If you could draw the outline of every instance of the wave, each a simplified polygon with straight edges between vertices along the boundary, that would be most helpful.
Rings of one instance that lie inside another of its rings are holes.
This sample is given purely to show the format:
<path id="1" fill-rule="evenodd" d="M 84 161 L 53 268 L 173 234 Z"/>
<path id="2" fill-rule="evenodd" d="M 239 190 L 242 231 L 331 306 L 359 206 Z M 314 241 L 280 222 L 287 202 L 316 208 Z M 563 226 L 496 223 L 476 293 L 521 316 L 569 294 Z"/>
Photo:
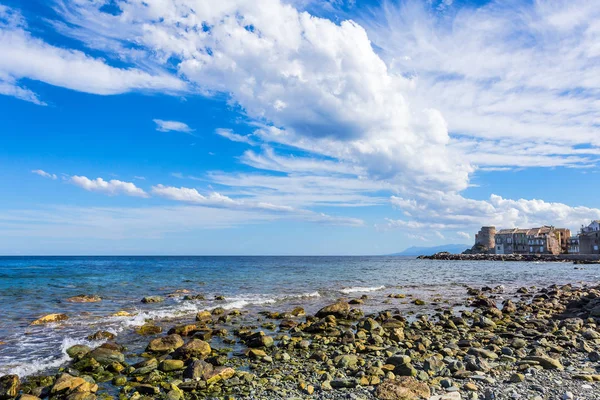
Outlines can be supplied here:
<path id="1" fill-rule="evenodd" d="M 382 290 L 386 288 L 386 287 L 382 285 L 383 286 L 371 287 L 353 287 L 340 289 L 339 291 L 346 294 L 358 292 L 370 292 Z"/>
<path id="2" fill-rule="evenodd" d="M 32 375 L 38 374 L 46 370 L 54 368 L 58 368 L 66 364 L 71 359 L 66 352 L 69 348 L 77 344 L 86 345 L 92 348 L 96 347 L 105 342 L 103 341 L 91 341 L 83 339 L 79 340 L 72 338 L 64 338 L 60 346 L 60 353 L 56 355 L 43 357 L 38 357 L 33 359 L 29 359 L 25 361 L 18 361 L 11 365 L 8 365 L 3 368 L 0 368 L 3 374 L 13 374 L 17 375 L 21 378 Z M 23 347 L 29 347 L 29 343 L 23 343 Z"/>

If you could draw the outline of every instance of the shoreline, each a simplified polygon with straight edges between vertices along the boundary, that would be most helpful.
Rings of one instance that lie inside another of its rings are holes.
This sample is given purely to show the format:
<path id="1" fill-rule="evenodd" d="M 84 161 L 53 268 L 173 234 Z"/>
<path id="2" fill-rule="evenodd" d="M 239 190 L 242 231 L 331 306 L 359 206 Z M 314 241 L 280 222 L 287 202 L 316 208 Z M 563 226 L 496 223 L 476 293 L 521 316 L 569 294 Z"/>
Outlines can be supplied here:
<path id="1" fill-rule="evenodd" d="M 575 264 L 596 264 L 600 263 L 600 255 L 590 255 L 568 254 L 553 255 L 547 254 L 454 254 L 446 252 L 441 252 L 431 255 L 419 255 L 417 259 L 450 261 L 495 261 L 518 262 L 571 262 Z"/>
<path id="2" fill-rule="evenodd" d="M 120 345 L 118 336 L 95 348 L 77 345 L 68 350 L 72 360 L 55 374 L 27 377 L 22 382 L 15 376 L 0 377 L 0 388 L 22 391 L 24 400 L 49 397 L 72 400 L 165 398 L 171 400 L 206 398 L 264 399 L 303 398 L 339 399 L 344 398 L 402 399 L 398 393 L 412 391 L 412 398 L 450 399 L 511 398 L 569 398 L 567 392 L 579 399 L 598 399 L 600 390 L 594 382 L 600 380 L 596 367 L 600 357 L 600 336 L 596 324 L 600 317 L 600 287 L 564 285 L 560 287 L 555 285 L 540 289 L 522 288 L 504 295 L 501 288 L 467 288 L 463 301 L 451 305 L 441 298 L 426 302 L 400 293 L 391 293 L 379 306 L 379 311 L 364 315 L 360 308 L 371 300 L 369 296 L 349 293 L 345 299 L 326 306 L 312 315 L 306 315 L 301 307 L 251 314 L 245 311 L 216 308 L 198 313 L 195 319 L 183 321 L 160 332 L 151 321 L 142 327 L 148 335 L 139 337 L 148 347 L 132 353 Z M 401 313 L 396 306 L 409 303 L 415 305 L 416 312 Z M 0 391 L 1 398 L 17 398 L 6 394 Z"/>

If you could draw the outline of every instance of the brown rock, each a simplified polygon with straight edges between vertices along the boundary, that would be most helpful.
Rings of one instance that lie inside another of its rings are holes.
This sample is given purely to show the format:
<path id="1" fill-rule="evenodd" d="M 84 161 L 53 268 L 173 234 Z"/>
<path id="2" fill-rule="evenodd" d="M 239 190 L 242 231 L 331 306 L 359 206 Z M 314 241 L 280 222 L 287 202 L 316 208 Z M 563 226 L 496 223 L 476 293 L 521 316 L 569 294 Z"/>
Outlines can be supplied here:
<path id="1" fill-rule="evenodd" d="M 349 314 L 350 308 L 348 303 L 343 301 L 338 302 L 327 306 L 319 310 L 316 314 L 317 317 L 322 318 L 331 315 L 338 317 L 344 318 Z"/>
<path id="2" fill-rule="evenodd" d="M 96 295 L 89 295 L 82 294 L 68 298 L 67 299 L 68 302 L 82 303 L 99 302 L 102 300 L 100 296 Z"/>
<path id="3" fill-rule="evenodd" d="M 377 387 L 376 393 L 376 397 L 381 400 L 411 400 L 428 399 L 431 394 L 429 387 L 426 383 L 420 382 L 412 377 L 399 377 L 394 380 L 386 380 Z"/>
<path id="4" fill-rule="evenodd" d="M 171 334 L 164 337 L 153 339 L 148 345 L 146 350 L 153 352 L 168 352 L 172 351 L 181 347 L 185 344 L 183 340 L 180 335 L 175 334 Z"/>

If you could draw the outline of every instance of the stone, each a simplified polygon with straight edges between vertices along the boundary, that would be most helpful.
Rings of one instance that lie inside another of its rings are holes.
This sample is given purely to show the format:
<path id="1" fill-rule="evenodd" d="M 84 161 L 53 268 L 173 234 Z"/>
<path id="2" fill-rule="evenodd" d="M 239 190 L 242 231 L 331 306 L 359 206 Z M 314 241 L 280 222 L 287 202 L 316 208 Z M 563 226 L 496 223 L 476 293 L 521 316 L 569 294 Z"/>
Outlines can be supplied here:
<path id="1" fill-rule="evenodd" d="M 202 360 L 194 360 L 187 366 L 183 373 L 183 379 L 192 379 L 196 380 L 201 379 L 206 375 L 210 374 L 213 370 L 213 365 L 206 362 Z"/>
<path id="2" fill-rule="evenodd" d="M 89 346 L 78 344 L 80 345 L 76 345 L 69 347 L 66 351 L 66 353 L 72 358 L 78 358 L 90 353 L 91 350 Z"/>
<path id="3" fill-rule="evenodd" d="M 358 385 L 358 381 L 355 379 L 336 379 L 330 382 L 331 387 L 335 389 L 352 388 L 356 387 Z"/>
<path id="4" fill-rule="evenodd" d="M 322 318 L 331 315 L 338 317 L 343 318 L 347 317 L 350 311 L 349 303 L 342 301 L 340 301 L 322 308 L 316 314 L 317 317 Z"/>
<path id="5" fill-rule="evenodd" d="M 563 365 L 561 364 L 559 360 L 550 357 L 544 356 L 530 356 L 525 358 L 524 359 L 524 360 L 529 361 L 533 361 L 537 362 L 545 369 L 560 369 L 560 370 L 564 369 Z"/>
<path id="6" fill-rule="evenodd" d="M 39 397 L 28 394 L 22 394 L 19 398 L 19 400 L 40 400 L 40 398 Z"/>
<path id="7" fill-rule="evenodd" d="M 509 378 L 509 382 L 514 383 L 518 383 L 523 382 L 525 381 L 525 377 L 523 374 L 519 373 L 513 373 Z"/>
<path id="8" fill-rule="evenodd" d="M 227 380 L 231 378 L 235 375 L 235 369 L 228 367 L 223 366 L 219 367 L 215 367 L 212 371 L 207 373 L 203 376 L 207 383 L 208 384 L 213 384 L 217 382 Z"/>
<path id="9" fill-rule="evenodd" d="M 21 383 L 19 377 L 16 375 L 6 375 L 1 377 L 0 378 L 0 398 L 2 400 L 15 398 L 19 393 Z"/>
<path id="10" fill-rule="evenodd" d="M 55 323 L 68 320 L 69 317 L 65 314 L 60 314 L 57 313 L 53 314 L 49 314 L 42 317 L 32 322 L 31 325 L 41 325 L 51 323 Z"/>
<path id="11" fill-rule="evenodd" d="M 420 299 L 415 299 L 412 303 L 416 305 L 420 305 L 419 306 L 427 304 L 424 302 L 426 301 L 424 301 Z"/>
<path id="12" fill-rule="evenodd" d="M 468 354 L 489 359 L 497 359 L 498 355 L 494 352 L 490 350 L 479 348 L 472 347 L 468 350 Z"/>
<path id="13" fill-rule="evenodd" d="M 204 310 L 206 311 L 201 311 L 197 313 L 196 317 L 196 321 L 210 321 L 212 318 L 212 314 L 208 311 Z"/>
<path id="14" fill-rule="evenodd" d="M 80 303 L 84 303 L 99 302 L 102 300 L 100 296 L 96 295 L 89 295 L 82 294 L 74 296 L 67 298 L 68 303 L 69 302 Z"/>
<path id="15" fill-rule="evenodd" d="M 211 346 L 205 341 L 198 339 L 193 339 L 178 349 L 178 353 L 182 355 L 185 358 L 190 358 L 192 357 L 197 358 L 204 359 L 210 355 L 212 351 Z"/>
<path id="16" fill-rule="evenodd" d="M 141 302 L 144 303 L 148 304 L 151 303 L 157 303 L 165 301 L 163 300 L 165 299 L 161 296 L 147 296 L 143 298 L 142 298 Z"/>
<path id="17" fill-rule="evenodd" d="M 141 326 L 136 329 L 136 333 L 140 334 L 141 335 L 153 335 L 158 334 L 162 332 L 162 328 L 159 326 L 152 324 L 148 324 L 148 323 Z"/>
<path id="18" fill-rule="evenodd" d="M 451 392 L 447 393 L 430 397 L 429 400 L 461 400 L 462 398 L 460 393 L 458 392 Z"/>
<path id="19" fill-rule="evenodd" d="M 88 354 L 89 356 L 96 360 L 99 364 L 107 366 L 115 362 L 123 363 L 126 360 L 123 354 L 117 350 L 112 349 L 104 347 L 98 347 Z"/>
<path id="20" fill-rule="evenodd" d="M 387 380 L 381 383 L 377 388 L 375 393 L 377 398 L 381 400 L 406 400 L 429 399 L 431 393 L 429 387 L 426 383 L 420 382 L 411 377 L 398 377 L 393 380 Z"/>
<path id="21" fill-rule="evenodd" d="M 264 350 L 256 349 L 249 349 L 246 351 L 246 355 L 250 358 L 259 359 L 261 359 L 267 356 L 266 352 Z"/>
<path id="22" fill-rule="evenodd" d="M 146 350 L 152 352 L 168 352 L 172 351 L 181 347 L 185 344 L 183 340 L 180 335 L 175 334 L 171 334 L 164 337 L 154 339 L 147 346 Z"/>
<path id="23" fill-rule="evenodd" d="M 152 358 L 141 362 L 134 365 L 132 366 L 136 369 L 130 374 L 135 376 L 138 375 L 146 375 L 155 370 L 158 368 L 158 362 L 156 358 Z"/>
<path id="24" fill-rule="evenodd" d="M 333 360 L 338 368 L 349 369 L 354 369 L 356 366 L 358 361 L 358 357 L 355 355 L 340 355 Z"/>
<path id="25" fill-rule="evenodd" d="M 134 315 L 129 312 L 122 310 L 115 313 L 111 314 L 112 317 L 129 317 Z"/>
<path id="26" fill-rule="evenodd" d="M 88 340 L 97 341 L 106 340 L 110 340 L 115 339 L 116 335 L 110 332 L 106 331 L 98 331 L 88 336 L 87 337 Z"/>
<path id="27" fill-rule="evenodd" d="M 170 372 L 183 369 L 185 365 L 183 360 L 179 360 L 171 359 L 167 359 L 162 361 L 161 361 L 158 367 L 159 370 L 165 372 Z"/>

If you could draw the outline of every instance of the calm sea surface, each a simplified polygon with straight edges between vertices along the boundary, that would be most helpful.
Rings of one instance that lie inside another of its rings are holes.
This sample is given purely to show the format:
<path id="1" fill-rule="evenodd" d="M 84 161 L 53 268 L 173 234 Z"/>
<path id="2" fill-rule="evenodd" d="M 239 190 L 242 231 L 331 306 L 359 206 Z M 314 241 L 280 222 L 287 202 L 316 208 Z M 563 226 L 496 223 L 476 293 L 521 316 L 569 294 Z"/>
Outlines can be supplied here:
<path id="1" fill-rule="evenodd" d="M 217 307 L 245 309 L 251 314 L 264 310 L 286 310 L 299 304 L 311 312 L 337 298 L 370 295 L 364 310 L 383 308 L 381 303 L 389 293 L 404 293 L 426 299 L 441 297 L 454 303 L 465 296 L 465 286 L 504 285 L 508 292 L 518 287 L 582 282 L 595 283 L 600 279 L 600 266 L 590 265 L 576 270 L 571 263 L 455 262 L 420 260 L 396 257 L 0 257 L 0 343 L 0 374 L 16 373 L 22 376 L 57 367 L 66 362 L 65 348 L 77 343 L 90 343 L 85 337 L 99 330 L 108 330 L 118 335 L 118 342 L 125 342 L 133 349 L 149 341 L 132 333 L 134 328 L 149 320 L 169 326 L 179 319 L 189 320 L 197 311 Z M 47 313 L 66 313 L 70 318 L 66 322 L 56 325 L 32 327 L 29 323 Z M 66 302 L 67 298 L 80 294 L 96 294 L 102 297 L 102 302 L 82 304 Z M 181 293 L 166 297 L 182 289 L 194 294 L 203 294 L 207 300 L 185 301 Z M 166 301 L 155 304 L 141 304 L 140 299 L 150 295 L 164 296 Z M 411 311 L 407 300 L 394 300 L 391 306 Z M 119 310 L 126 310 L 136 315 L 131 317 L 110 317 Z M 214 301 L 216 294 L 225 296 L 226 301 Z"/>

